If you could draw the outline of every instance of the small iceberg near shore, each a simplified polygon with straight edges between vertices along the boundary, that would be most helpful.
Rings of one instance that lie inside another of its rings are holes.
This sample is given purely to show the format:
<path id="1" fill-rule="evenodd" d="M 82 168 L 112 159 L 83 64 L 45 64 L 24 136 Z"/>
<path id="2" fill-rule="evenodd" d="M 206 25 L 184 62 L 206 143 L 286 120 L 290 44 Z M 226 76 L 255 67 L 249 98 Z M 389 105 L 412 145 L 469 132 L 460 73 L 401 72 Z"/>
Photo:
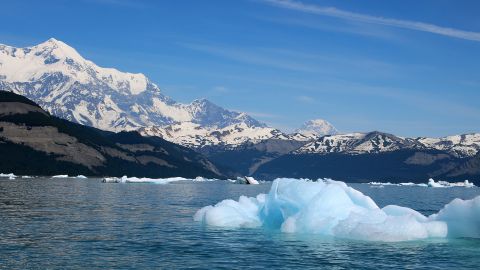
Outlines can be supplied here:
<path id="1" fill-rule="evenodd" d="M 69 178 L 69 175 L 55 175 L 51 177 L 52 179 L 61 178 Z"/>
<path id="2" fill-rule="evenodd" d="M 83 175 L 72 176 L 66 175 L 55 175 L 50 178 L 55 179 L 63 179 L 61 178 L 65 179 L 67 178 L 78 179 L 85 179 L 89 178 Z"/>
<path id="3" fill-rule="evenodd" d="M 9 180 L 13 180 L 18 177 L 14 174 L 12 173 L 7 174 L 1 173 L 0 174 L 0 178 L 8 178 Z"/>
<path id="4" fill-rule="evenodd" d="M 246 176 L 242 177 L 236 177 L 238 178 L 234 180 L 232 179 L 227 179 L 227 181 L 228 181 L 235 184 L 239 184 L 254 185 L 259 185 L 260 183 L 260 182 L 252 177 Z"/>
<path id="5" fill-rule="evenodd" d="M 253 227 L 263 227 L 267 229 L 279 230 L 286 233 L 316 234 L 331 237 L 371 241 L 384 241 L 388 242 L 418 240 L 432 238 L 463 237 L 480 237 L 480 228 L 477 223 L 480 218 L 480 196 L 466 201 L 457 199 L 448 204 L 436 214 L 427 217 L 410 208 L 392 205 L 381 208 L 369 197 L 339 181 L 327 180 L 315 182 L 304 180 L 282 178 L 274 181 L 268 194 L 260 194 L 255 197 L 241 196 L 238 201 L 228 199 L 212 205 L 201 208 L 194 216 L 194 220 L 204 225 L 230 228 Z"/>
<path id="6" fill-rule="evenodd" d="M 455 182 L 453 183 L 445 181 L 440 181 L 436 182 L 434 179 L 430 178 L 428 182 L 428 186 L 431 187 L 437 188 L 454 187 L 464 187 L 468 188 L 475 187 L 475 185 L 474 184 L 469 182 L 469 180 L 465 180 L 464 182 Z"/>
<path id="7" fill-rule="evenodd" d="M 436 188 L 455 187 L 464 187 L 468 188 L 475 187 L 475 184 L 474 184 L 468 181 L 470 180 L 466 180 L 463 182 L 457 182 L 437 181 L 433 180 L 435 179 L 430 178 L 426 184 L 424 183 L 415 183 L 411 182 L 403 183 L 379 182 L 370 182 L 367 184 L 374 186 L 380 187 L 387 186 L 408 186 L 429 187 Z"/>
<path id="8" fill-rule="evenodd" d="M 206 182 L 215 181 L 218 179 L 209 179 L 201 177 L 197 177 L 194 179 L 190 179 L 181 177 L 161 178 L 156 179 L 152 178 L 144 178 L 132 177 L 124 176 L 122 177 L 106 177 L 102 179 L 103 184 L 104 183 L 146 183 L 163 184 L 167 184 L 173 182 L 185 181 L 200 182 Z"/>

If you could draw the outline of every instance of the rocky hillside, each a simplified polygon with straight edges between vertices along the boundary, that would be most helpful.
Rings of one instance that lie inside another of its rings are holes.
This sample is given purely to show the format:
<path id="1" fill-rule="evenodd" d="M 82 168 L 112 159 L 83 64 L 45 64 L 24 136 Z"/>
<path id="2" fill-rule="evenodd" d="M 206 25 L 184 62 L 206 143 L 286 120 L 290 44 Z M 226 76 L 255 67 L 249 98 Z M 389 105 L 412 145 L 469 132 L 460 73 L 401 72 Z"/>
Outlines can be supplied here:
<path id="1" fill-rule="evenodd" d="M 187 148 L 173 144 L 160 138 L 141 137 L 137 132 L 126 132 L 114 133 L 80 125 L 52 116 L 35 103 L 24 97 L 5 91 L 0 91 L 0 157 L 0 171 L 29 175 L 80 174 L 98 176 L 115 176 L 130 175 L 150 177 L 166 177 L 175 176 L 194 177 L 198 176 L 213 177 L 222 177 L 220 171 L 208 160 L 201 155 Z"/>

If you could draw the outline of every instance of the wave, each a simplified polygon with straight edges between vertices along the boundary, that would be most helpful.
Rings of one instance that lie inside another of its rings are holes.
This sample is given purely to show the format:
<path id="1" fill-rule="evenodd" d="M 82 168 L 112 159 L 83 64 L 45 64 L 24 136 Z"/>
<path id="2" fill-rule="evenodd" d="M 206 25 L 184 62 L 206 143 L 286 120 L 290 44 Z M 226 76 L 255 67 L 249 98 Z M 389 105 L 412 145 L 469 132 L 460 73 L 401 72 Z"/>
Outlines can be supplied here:
<path id="1" fill-rule="evenodd" d="M 230 228 L 249 227 L 263 227 L 269 229 L 277 229 L 287 233 L 308 233 L 341 238 L 372 241 L 385 241 L 389 242 L 415 240 L 431 238 L 462 237 L 479 237 L 480 228 L 477 223 L 480 218 L 480 196 L 468 201 L 457 199 L 448 204 L 436 214 L 427 217 L 412 209 L 395 205 L 391 205 L 381 208 L 369 197 L 339 181 L 327 180 L 315 182 L 304 180 L 282 178 L 274 181 L 268 194 L 260 194 L 255 197 L 241 196 L 238 201 L 230 200 L 224 200 L 213 206 L 206 206 L 197 211 L 194 216 L 194 220 L 204 225 Z"/>

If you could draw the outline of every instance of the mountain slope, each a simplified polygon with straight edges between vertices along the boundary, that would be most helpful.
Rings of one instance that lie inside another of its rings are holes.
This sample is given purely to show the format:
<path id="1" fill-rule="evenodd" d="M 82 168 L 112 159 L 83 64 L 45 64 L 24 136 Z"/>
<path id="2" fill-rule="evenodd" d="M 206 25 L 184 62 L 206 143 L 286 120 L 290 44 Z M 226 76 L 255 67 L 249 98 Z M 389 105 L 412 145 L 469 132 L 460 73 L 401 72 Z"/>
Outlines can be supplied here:
<path id="1" fill-rule="evenodd" d="M 440 138 L 427 138 L 423 137 L 413 138 L 405 138 L 382 132 L 375 131 L 367 133 L 353 133 L 324 136 L 310 142 L 299 149 L 295 150 L 294 154 L 317 154 L 340 153 L 353 155 L 358 154 L 373 153 L 390 152 L 404 149 L 435 150 L 444 151 L 456 157 L 460 158 L 471 157 L 477 154 L 480 150 L 480 134 L 468 134 L 452 136 Z"/>
<path id="2" fill-rule="evenodd" d="M 190 122 L 203 126 L 222 128 L 236 124 L 243 124 L 253 127 L 264 127 L 265 125 L 243 113 L 226 110 L 204 99 L 195 101 L 189 104 L 177 103 L 161 93 L 160 89 L 142 74 L 125 73 L 111 68 L 103 68 L 84 58 L 74 49 L 61 41 L 52 39 L 35 46 L 22 48 L 0 45 L 0 89 L 9 90 L 27 97 L 38 103 L 42 108 L 59 117 L 75 122 L 110 131 L 133 130 L 141 127 L 160 126 Z"/>
<path id="3" fill-rule="evenodd" d="M 130 175 L 152 177 L 166 177 L 175 176 L 194 177 L 198 176 L 213 177 L 221 177 L 219 170 L 209 161 L 199 154 L 189 149 L 171 143 L 159 138 L 145 138 L 134 132 L 113 133 L 84 126 L 51 116 L 37 105 L 24 97 L 8 92 L 0 91 L 0 152 L 4 153 L 0 157 L 0 171 L 6 171 L 21 174 L 48 175 L 57 174 L 80 174 L 100 176 L 108 175 L 113 176 Z"/>
<path id="4" fill-rule="evenodd" d="M 355 133 L 324 136 L 306 144 L 291 152 L 276 158 L 259 166 L 254 173 L 256 177 L 271 179 L 278 177 L 299 177 L 311 178 L 328 177 L 351 181 L 370 181 L 374 180 L 387 181 L 403 181 L 422 182 L 431 177 L 461 181 L 467 178 L 474 181 L 479 181 L 480 173 L 479 152 L 474 150 L 480 145 L 477 134 L 473 134 L 454 136 L 437 139 L 425 138 L 404 138 L 376 131 L 368 133 Z"/>

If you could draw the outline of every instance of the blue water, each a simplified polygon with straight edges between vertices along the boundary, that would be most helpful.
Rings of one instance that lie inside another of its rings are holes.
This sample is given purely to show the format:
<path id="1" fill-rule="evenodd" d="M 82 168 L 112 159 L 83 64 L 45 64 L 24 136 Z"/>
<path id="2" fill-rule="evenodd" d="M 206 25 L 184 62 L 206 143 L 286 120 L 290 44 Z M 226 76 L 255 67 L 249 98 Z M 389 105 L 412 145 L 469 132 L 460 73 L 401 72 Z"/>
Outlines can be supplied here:
<path id="1" fill-rule="evenodd" d="M 35 179 L 0 180 L 0 268 L 6 269 L 45 268 L 66 269 L 134 268 L 147 269 L 260 269 L 324 268 L 331 269 L 386 269 L 478 269 L 480 262 L 480 239 L 468 239 L 431 240 L 395 243 L 382 243 L 320 238 L 311 235 L 286 234 L 261 228 L 243 229 L 225 229 L 205 228 L 192 221 L 192 217 L 199 208 L 230 198 L 237 199 L 241 195 L 254 196 L 270 189 L 269 183 L 256 186 L 241 185 L 223 182 L 181 182 L 162 185 L 141 183 L 133 184 L 103 184 L 97 179 L 80 180 L 76 179 Z M 480 194 L 480 188 L 452 188 L 438 189 L 419 187 L 405 187 L 389 186 L 377 188 L 362 184 L 352 184 L 353 187 L 372 197 L 379 206 L 394 204 L 410 207 L 426 214 L 434 213 L 455 198 L 470 199 Z"/>

